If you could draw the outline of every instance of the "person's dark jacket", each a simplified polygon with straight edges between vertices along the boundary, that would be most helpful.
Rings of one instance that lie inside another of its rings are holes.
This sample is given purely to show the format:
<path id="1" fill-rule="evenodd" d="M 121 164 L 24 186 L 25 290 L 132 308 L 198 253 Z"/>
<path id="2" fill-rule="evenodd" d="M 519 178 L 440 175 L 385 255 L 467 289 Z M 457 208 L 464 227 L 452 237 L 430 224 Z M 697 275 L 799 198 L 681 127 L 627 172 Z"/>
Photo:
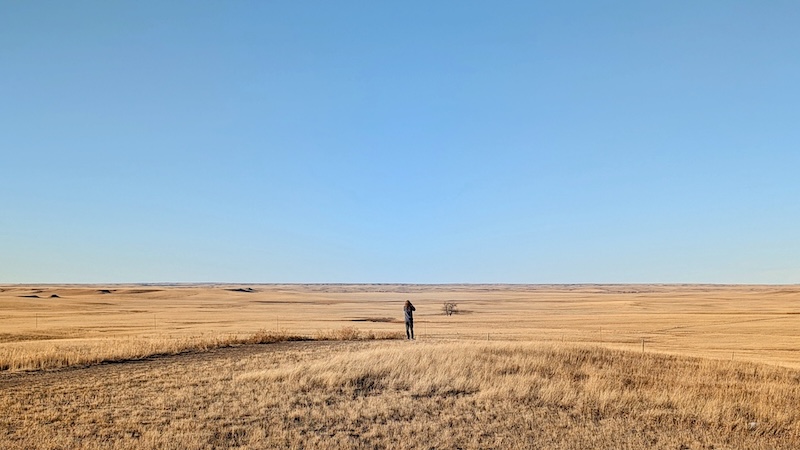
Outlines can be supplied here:
<path id="1" fill-rule="evenodd" d="M 404 317 L 406 322 L 413 322 L 413 311 L 415 311 L 415 307 L 411 304 L 406 304 L 408 305 L 404 305 Z"/>

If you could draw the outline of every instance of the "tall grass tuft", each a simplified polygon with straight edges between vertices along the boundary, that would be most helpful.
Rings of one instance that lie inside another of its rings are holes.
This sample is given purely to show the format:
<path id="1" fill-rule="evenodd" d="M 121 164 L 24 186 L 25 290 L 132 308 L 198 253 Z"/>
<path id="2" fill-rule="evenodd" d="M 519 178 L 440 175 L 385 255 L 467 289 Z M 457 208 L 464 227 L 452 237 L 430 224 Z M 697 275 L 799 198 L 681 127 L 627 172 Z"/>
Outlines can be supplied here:
<path id="1" fill-rule="evenodd" d="M 401 332 L 379 331 L 368 330 L 363 331 L 351 326 L 346 326 L 338 329 L 324 330 L 319 330 L 315 333 L 314 338 L 316 340 L 350 341 L 359 340 L 386 340 L 401 339 L 406 336 Z"/>

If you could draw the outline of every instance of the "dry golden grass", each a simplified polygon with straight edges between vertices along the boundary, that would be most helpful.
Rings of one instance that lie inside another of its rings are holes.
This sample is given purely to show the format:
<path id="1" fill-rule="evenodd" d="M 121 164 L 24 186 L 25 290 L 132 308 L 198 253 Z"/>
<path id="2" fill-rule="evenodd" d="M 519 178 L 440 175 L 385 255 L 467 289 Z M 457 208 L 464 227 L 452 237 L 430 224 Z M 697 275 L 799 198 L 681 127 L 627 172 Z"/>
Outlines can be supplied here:
<path id="1" fill-rule="evenodd" d="M 351 327 L 341 328 L 317 332 L 313 337 L 292 334 L 285 330 L 261 330 L 251 335 L 244 336 L 232 335 L 207 335 L 179 337 L 156 337 L 127 339 L 109 338 L 86 340 L 70 340 L 46 341 L 40 340 L 0 348 L 0 371 L 30 371 L 60 369 L 65 367 L 84 366 L 106 362 L 117 362 L 141 359 L 154 356 L 170 355 L 250 344 L 261 344 L 290 341 L 316 340 L 320 341 L 369 340 L 379 340 L 400 339 L 405 336 L 401 332 L 362 330 Z"/>
<path id="2" fill-rule="evenodd" d="M 382 340 L 401 339 L 405 338 L 404 332 L 400 331 L 378 331 L 368 330 L 364 331 L 351 326 L 346 326 L 338 329 L 326 330 L 321 330 L 314 334 L 314 340 L 318 340 L 322 341 L 329 340 L 347 341 L 364 340 Z"/>
<path id="3" fill-rule="evenodd" d="M 800 368 L 800 362 L 800 286 L 599 285 L 565 286 L 446 285 L 438 286 L 392 285 L 264 285 L 242 286 L 214 285 L 174 286 L 0 286 L 0 347 L 14 347 L 20 342 L 39 340 L 118 338 L 172 338 L 206 336 L 249 336 L 261 330 L 285 330 L 298 335 L 312 337 L 327 330 L 354 327 L 361 331 L 402 332 L 402 303 L 408 298 L 417 306 L 416 319 L 417 336 L 424 339 L 484 339 L 591 343 L 610 348 L 639 349 L 644 338 L 647 351 L 771 363 Z M 456 302 L 461 313 L 448 317 L 441 312 L 444 301 Z"/>
<path id="4" fill-rule="evenodd" d="M 67 339 L 95 340 L 105 338 L 135 338 L 170 339 L 217 336 L 249 336 L 263 329 L 288 330 L 293 334 L 312 337 L 332 329 L 352 326 L 361 331 L 388 332 L 402 331 L 402 303 L 408 298 L 417 306 L 416 321 L 417 335 L 424 339 L 487 339 L 594 343 L 608 348 L 638 349 L 644 339 L 648 351 L 770 363 L 800 368 L 800 292 L 800 286 L 676 286 L 672 285 L 568 286 L 463 286 L 365 285 L 143 286 L 127 285 L 105 286 L 0 286 L 0 347 L 7 348 L 37 340 L 52 342 Z M 440 311 L 445 301 L 458 302 L 460 314 L 448 317 Z"/>
<path id="5" fill-rule="evenodd" d="M 347 343 L 305 342 L 243 347 L 211 357 L 170 357 L 149 361 L 8 378 L 1 397 L 0 440 L 7 449 L 40 448 L 185 448 L 535 448 L 558 449 L 792 449 L 800 447 L 800 373 L 794 370 L 756 364 L 612 350 L 578 344 L 363 341 Z"/>
<path id="6" fill-rule="evenodd" d="M 551 448 L 560 449 L 687 448 L 800 448 L 799 388 L 800 384 L 800 286 L 427 286 L 257 285 L 247 286 L 0 286 L 0 377 L 0 448 Z M 416 305 L 417 342 L 390 341 L 403 336 L 402 303 L 408 298 Z M 459 315 L 445 316 L 441 309 L 445 301 L 458 303 Z M 132 363 L 90 366 L 103 361 L 126 361 L 177 353 Z M 29 373 L 23 371 L 89 365 L 78 369 Z M 280 342 L 305 339 L 347 340 L 351 342 Z"/>
<path id="7" fill-rule="evenodd" d="M 51 341 L 40 340 L 12 346 L 0 347 L 0 371 L 30 371 L 58 369 L 75 366 L 83 366 L 107 362 L 116 362 L 141 359 L 153 356 L 172 355 L 187 352 L 200 351 L 246 344 L 270 343 L 288 341 L 308 340 L 307 337 L 294 335 L 284 331 L 262 330 L 251 335 L 242 337 L 234 335 L 208 335 L 177 337 L 155 337 L 124 339 L 110 338 L 83 340 L 78 339 Z M 331 332 L 330 340 L 343 338 Z"/>

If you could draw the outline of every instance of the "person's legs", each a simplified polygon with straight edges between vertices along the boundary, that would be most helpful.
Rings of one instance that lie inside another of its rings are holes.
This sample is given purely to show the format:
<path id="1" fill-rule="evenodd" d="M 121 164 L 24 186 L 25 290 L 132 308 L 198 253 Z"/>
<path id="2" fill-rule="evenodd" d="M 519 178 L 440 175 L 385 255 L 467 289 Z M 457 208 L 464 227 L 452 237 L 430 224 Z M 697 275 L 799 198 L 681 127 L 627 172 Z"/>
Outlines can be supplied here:
<path id="1" fill-rule="evenodd" d="M 411 339 L 411 332 L 412 326 L 410 322 L 409 321 L 405 321 L 405 325 L 406 331 L 407 339 Z"/>
<path id="2" fill-rule="evenodd" d="M 413 320 L 409 322 L 410 327 L 411 339 L 414 340 L 415 338 L 414 333 Z"/>

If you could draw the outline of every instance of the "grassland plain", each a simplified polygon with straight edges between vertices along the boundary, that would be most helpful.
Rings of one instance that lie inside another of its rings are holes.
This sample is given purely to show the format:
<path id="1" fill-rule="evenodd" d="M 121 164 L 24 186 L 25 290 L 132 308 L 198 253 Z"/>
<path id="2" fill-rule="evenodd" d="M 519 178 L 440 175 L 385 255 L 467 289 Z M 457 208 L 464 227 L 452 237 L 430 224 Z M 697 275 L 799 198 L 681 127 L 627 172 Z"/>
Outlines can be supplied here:
<path id="1" fill-rule="evenodd" d="M 135 348 L 131 353 L 156 352 L 162 347 L 171 352 L 184 345 L 249 337 L 264 329 L 308 337 L 345 327 L 382 332 L 402 331 L 402 303 L 408 298 L 417 306 L 416 325 L 418 335 L 425 339 L 466 339 L 588 343 L 616 349 L 641 349 L 643 341 L 647 351 L 768 363 L 800 368 L 800 286 L 606 285 L 260 285 L 238 286 L 208 284 L 160 286 L 119 285 L 109 286 L 26 286 L 14 285 L 0 286 L 0 365 L 22 368 L 25 364 L 10 364 L 20 355 L 73 355 L 102 353 L 102 349 Z M 456 302 L 461 313 L 451 316 L 441 314 L 444 301 Z"/>
<path id="2" fill-rule="evenodd" d="M 558 449 L 794 449 L 800 444 L 800 374 L 795 370 L 766 365 L 615 350 L 577 344 L 516 342 L 325 341 L 254 345 L 131 362 L 49 372 L 6 374 L 0 405 L 0 439 L 6 449 L 205 448 L 535 448 Z"/>
<path id="3" fill-rule="evenodd" d="M 381 285 L 119 286 L 0 286 L 0 364 L 7 368 L 0 373 L 3 448 L 718 448 L 800 448 L 798 335 L 800 286 L 434 286 Z M 266 345 L 246 344 L 287 338 L 395 336 L 401 327 L 401 304 L 407 298 L 416 304 L 419 341 L 286 342 Z M 140 361 L 50 371 L 40 369 L 133 359 Z M 461 313 L 447 317 L 440 311 L 444 301 L 456 302 Z M 55 364 L 36 352 L 74 356 Z M 126 346 L 139 349 L 129 355 L 113 353 Z M 190 353 L 152 358 L 147 355 L 177 353 Z"/>

